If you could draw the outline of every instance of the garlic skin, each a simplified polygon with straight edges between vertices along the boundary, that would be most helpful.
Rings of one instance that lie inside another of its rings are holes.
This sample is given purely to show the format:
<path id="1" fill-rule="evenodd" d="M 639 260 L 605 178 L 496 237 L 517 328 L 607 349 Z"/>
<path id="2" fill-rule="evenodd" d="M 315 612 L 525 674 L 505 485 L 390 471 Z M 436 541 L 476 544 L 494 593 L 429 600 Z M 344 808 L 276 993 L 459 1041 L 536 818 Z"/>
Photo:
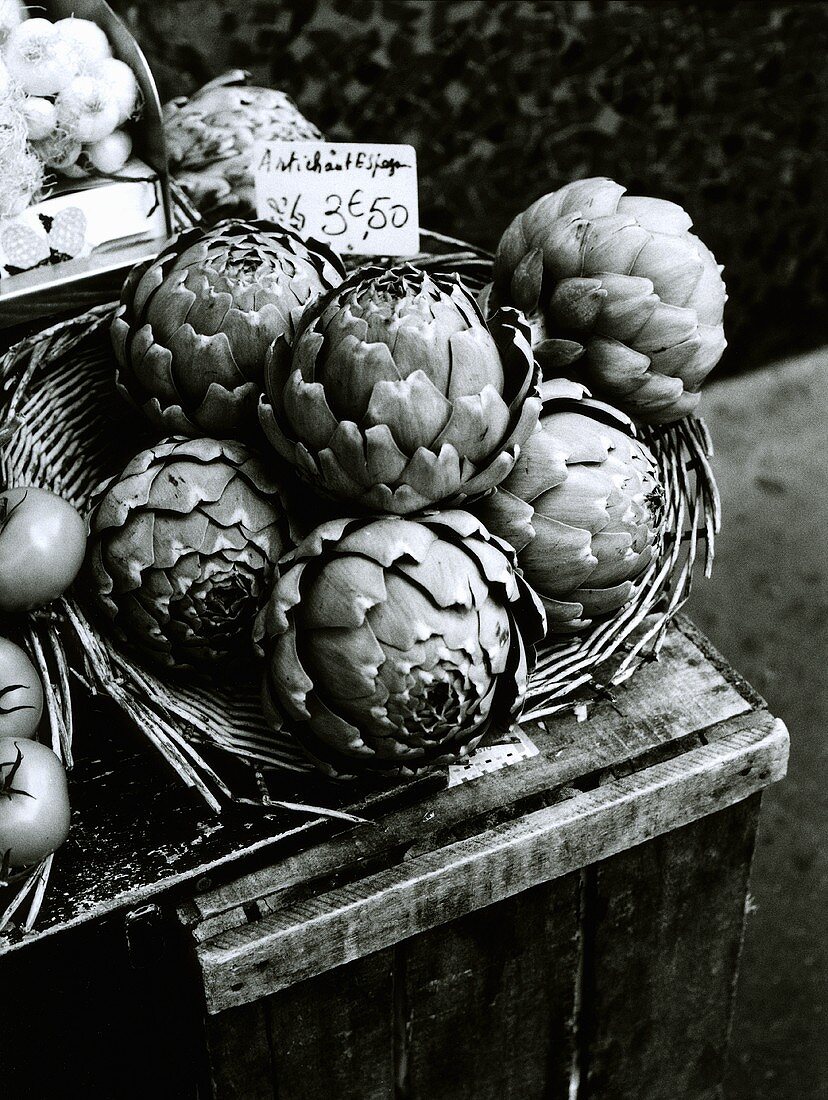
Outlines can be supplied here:
<path id="1" fill-rule="evenodd" d="M 53 102 L 46 98 L 31 96 L 27 96 L 21 105 L 21 110 L 26 124 L 29 140 L 36 141 L 46 138 L 57 129 L 57 113 Z"/>
<path id="2" fill-rule="evenodd" d="M 97 62 L 112 56 L 109 40 L 101 27 L 89 20 L 72 16 L 53 23 L 60 36 L 72 49 L 77 57 L 80 69 L 84 71 Z"/>
<path id="3" fill-rule="evenodd" d="M 28 95 L 49 96 L 58 94 L 76 78 L 80 71 L 77 56 L 71 44 L 61 37 L 54 24 L 43 18 L 35 18 L 23 21 L 10 32 L 4 51 L 5 62 L 10 75 Z"/>
<path id="4" fill-rule="evenodd" d="M 75 140 L 81 143 L 95 142 L 110 135 L 118 125 L 119 115 L 118 108 L 105 81 L 95 76 L 83 75 L 75 78 L 58 96 L 55 103 L 59 125 Z"/>
<path id="5" fill-rule="evenodd" d="M 122 129 L 118 129 L 111 134 L 97 142 L 87 145 L 84 150 L 85 155 L 92 166 L 99 172 L 106 175 L 114 174 L 124 167 L 132 151 L 132 137 Z"/>
<path id="6" fill-rule="evenodd" d="M 126 63 L 114 58 L 108 58 L 94 64 L 89 71 L 89 75 L 101 81 L 106 87 L 110 97 L 117 107 L 118 119 L 117 125 L 122 125 L 137 111 L 140 101 L 140 90 L 134 73 Z"/>

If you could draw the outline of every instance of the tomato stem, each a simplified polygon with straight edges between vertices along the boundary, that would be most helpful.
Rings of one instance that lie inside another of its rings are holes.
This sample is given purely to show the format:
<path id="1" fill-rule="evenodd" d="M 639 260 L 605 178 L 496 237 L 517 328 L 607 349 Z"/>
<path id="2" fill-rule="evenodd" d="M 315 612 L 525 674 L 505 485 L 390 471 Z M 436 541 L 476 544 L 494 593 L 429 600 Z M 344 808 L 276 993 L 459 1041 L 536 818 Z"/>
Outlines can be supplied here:
<path id="1" fill-rule="evenodd" d="M 0 704 L 0 715 L 9 715 L 21 710 L 35 709 L 34 705 L 26 704 L 20 704 L 13 707 L 5 707 Z M 19 690 L 30 690 L 29 685 L 23 684 L 18 684 L 14 685 L 9 685 L 4 688 L 0 689 L 0 701 L 2 701 L 5 695 L 11 692 Z"/>
<path id="2" fill-rule="evenodd" d="M 35 797 L 29 792 L 15 788 L 12 785 L 15 776 L 23 761 L 23 755 L 19 746 L 15 741 L 15 747 L 17 751 L 17 755 L 14 761 L 10 761 L 0 764 L 0 770 L 7 767 L 12 768 L 4 779 L 0 794 L 4 795 L 10 799 L 12 795 L 16 794 L 28 797 Z"/>
<path id="3" fill-rule="evenodd" d="M 6 526 L 14 513 L 26 499 L 28 495 L 28 489 L 25 489 L 21 498 L 15 505 L 10 506 L 8 497 L 3 497 L 0 501 L 0 532 Z"/>

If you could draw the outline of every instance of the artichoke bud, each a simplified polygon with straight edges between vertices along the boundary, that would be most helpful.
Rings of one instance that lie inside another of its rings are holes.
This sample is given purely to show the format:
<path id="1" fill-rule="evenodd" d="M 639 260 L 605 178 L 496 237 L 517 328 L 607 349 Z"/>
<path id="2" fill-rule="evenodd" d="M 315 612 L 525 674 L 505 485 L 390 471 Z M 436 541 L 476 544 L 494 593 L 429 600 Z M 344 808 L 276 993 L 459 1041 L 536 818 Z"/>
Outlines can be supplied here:
<path id="1" fill-rule="evenodd" d="M 85 583 L 98 610 L 110 622 L 118 639 L 151 663 L 172 669 L 195 668 L 218 662 L 242 660 L 250 654 L 252 623 L 268 592 L 279 557 L 292 545 L 280 488 L 258 457 L 241 443 L 208 439 L 189 440 L 180 437 L 166 440 L 139 454 L 100 491 L 89 519 L 90 537 Z"/>
<path id="2" fill-rule="evenodd" d="M 518 553 L 518 565 L 545 605 L 549 635 L 579 631 L 620 612 L 635 595 L 636 586 L 659 546 L 664 515 L 664 495 L 656 460 L 647 447 L 634 437 L 629 419 L 610 406 L 590 398 L 588 391 L 573 382 L 560 380 L 543 383 L 544 411 L 537 429 L 524 446 L 515 467 L 494 492 L 473 507 L 488 529 L 510 542 Z"/>
<path id="3" fill-rule="evenodd" d="M 281 140 L 318 140 L 323 136 L 314 125 L 304 118 L 286 94 L 275 89 L 246 86 L 246 73 L 237 70 L 213 80 L 189 97 L 183 97 L 164 104 L 163 121 L 167 150 L 176 181 L 200 210 L 214 219 L 219 216 L 255 217 L 254 154 L 258 142 Z"/>
<path id="4" fill-rule="evenodd" d="M 543 612 L 537 599 L 514 568 L 514 553 L 467 512 L 447 511 L 415 520 L 398 517 L 332 520 L 313 531 L 283 563 L 283 572 L 257 622 L 256 635 L 265 656 L 264 709 L 278 727 L 289 729 L 309 758 L 327 774 L 348 778 L 363 773 L 404 778 L 466 756 L 489 730 L 507 730 L 519 712 L 533 660 L 533 644 L 543 636 Z"/>
<path id="5" fill-rule="evenodd" d="M 110 332 L 119 366 L 118 383 L 157 427 L 195 437 L 207 434 L 223 437 L 253 434 L 257 426 L 256 412 L 268 349 L 275 340 L 291 341 L 300 315 L 323 291 L 341 282 L 345 272 L 338 257 L 325 244 L 302 240 L 297 234 L 274 223 L 227 221 L 207 230 L 199 225 L 176 236 L 156 258 L 134 269 L 127 278 Z"/>
<path id="6" fill-rule="evenodd" d="M 594 391 L 645 422 L 667 423 L 687 415 L 698 403 L 698 390 L 726 347 L 722 321 L 726 295 L 719 265 L 707 247 L 690 232 L 691 219 L 679 205 L 654 198 L 625 196 L 623 188 L 607 179 L 581 179 L 541 198 L 511 222 L 499 245 L 495 264 L 493 288 L 480 295 L 488 310 L 525 298 L 526 275 L 539 249 L 543 256 L 543 284 L 537 310 L 544 322 L 533 326 L 533 344 L 545 373 L 563 371 L 585 380 Z M 575 336 L 584 353 L 553 343 Z"/>
<path id="7" fill-rule="evenodd" d="M 355 510 L 404 514 L 473 497 L 490 490 L 512 467 L 521 444 L 537 423 L 539 370 L 532 355 L 530 329 L 523 315 L 511 308 L 495 311 L 487 324 L 471 294 L 455 275 L 429 273 L 404 265 L 394 269 L 362 268 L 303 314 L 288 361 L 283 344 L 270 349 L 265 369 L 265 395 L 259 407 L 262 427 L 275 449 L 324 495 L 347 502 Z"/>

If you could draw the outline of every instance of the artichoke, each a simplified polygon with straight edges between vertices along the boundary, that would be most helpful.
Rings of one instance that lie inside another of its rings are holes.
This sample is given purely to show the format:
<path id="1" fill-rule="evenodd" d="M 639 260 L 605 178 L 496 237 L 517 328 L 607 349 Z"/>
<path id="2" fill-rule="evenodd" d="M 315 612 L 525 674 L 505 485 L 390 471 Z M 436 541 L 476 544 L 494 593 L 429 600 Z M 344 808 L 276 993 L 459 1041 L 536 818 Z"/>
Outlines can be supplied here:
<path id="1" fill-rule="evenodd" d="M 157 257 L 133 269 L 123 287 L 120 306 L 112 322 L 112 340 L 120 368 L 119 383 L 154 423 L 170 434 L 230 436 L 248 433 L 256 428 L 256 409 L 263 382 L 265 351 L 278 336 L 290 339 L 300 312 L 322 292 L 338 284 L 345 275 L 340 260 L 325 244 L 304 240 L 291 231 L 266 221 L 242 222 L 227 221 L 209 230 L 197 226 L 176 236 Z"/>
<path id="2" fill-rule="evenodd" d="M 468 512 L 448 511 L 416 520 L 394 516 L 330 521 L 313 531 L 283 564 L 283 573 L 257 623 L 257 635 L 267 657 L 263 692 L 265 713 L 277 728 L 284 722 L 309 758 L 327 774 L 343 776 L 366 772 L 390 776 L 408 776 L 466 755 L 489 729 L 506 730 L 519 712 L 532 658 L 531 644 L 543 635 L 543 612 L 535 596 L 514 569 L 511 548 L 492 536 Z"/>
<path id="3" fill-rule="evenodd" d="M 243 86 L 247 75 L 238 70 L 210 82 L 190 97 L 180 97 L 164 105 L 163 120 L 170 167 L 177 182 L 200 211 L 207 215 L 255 217 L 256 205 L 252 158 L 256 142 L 278 140 L 321 140 L 322 136 L 317 128 L 303 117 L 289 97 L 283 92 L 267 88 Z"/>
<path id="4" fill-rule="evenodd" d="M 492 532 L 507 540 L 517 550 L 519 566 L 544 603 L 550 635 L 580 630 L 624 607 L 634 595 L 635 582 L 651 560 L 660 535 L 664 496 L 656 462 L 649 449 L 630 434 L 630 422 L 621 414 L 602 403 L 589 400 L 583 386 L 565 379 L 543 384 L 544 410 L 537 431 L 525 445 L 513 471 L 494 493 L 479 503 L 474 511 Z"/>
<path id="5" fill-rule="evenodd" d="M 536 425 L 540 407 L 538 391 L 539 370 L 530 351 L 528 326 L 517 310 L 503 309 L 494 314 L 487 326 L 473 298 L 457 276 L 425 272 L 407 264 L 393 269 L 362 268 L 303 314 L 291 352 L 285 340 L 276 340 L 268 355 L 260 420 L 274 448 L 319 490 L 359 510 L 407 514 L 439 503 L 459 503 L 493 488 L 510 471 L 522 444 Z"/>
<path id="6" fill-rule="evenodd" d="M 267 594 L 278 558 L 291 544 L 279 490 L 259 459 L 245 445 L 230 441 L 173 438 L 140 453 L 102 491 L 90 517 L 90 547 L 86 577 L 96 605 L 113 624 L 117 637 L 155 664 L 173 668 L 188 668 L 252 654 L 252 628 L 255 616 Z"/>
<path id="7" fill-rule="evenodd" d="M 535 351 L 547 378 L 565 373 L 585 382 L 594 392 L 643 421 L 655 423 L 676 421 L 697 407 L 701 383 L 719 360 L 726 345 L 722 322 L 726 294 L 720 268 L 710 250 L 690 232 L 691 219 L 679 205 L 654 198 L 624 196 L 624 188 L 606 178 L 576 181 L 544 196 L 513 220 L 502 237 L 497 250 L 493 285 L 484 292 L 484 309 L 494 309 L 501 303 L 517 306 L 533 318 Z"/>

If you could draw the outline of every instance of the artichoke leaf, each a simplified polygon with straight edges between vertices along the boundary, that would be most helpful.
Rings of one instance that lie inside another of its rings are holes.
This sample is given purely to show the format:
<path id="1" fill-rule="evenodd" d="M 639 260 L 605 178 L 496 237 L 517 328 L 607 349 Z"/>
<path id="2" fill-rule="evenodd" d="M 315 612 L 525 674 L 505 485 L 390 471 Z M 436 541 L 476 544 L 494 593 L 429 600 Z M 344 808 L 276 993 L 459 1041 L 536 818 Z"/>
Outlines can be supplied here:
<path id="1" fill-rule="evenodd" d="M 145 336 L 152 336 L 152 332 L 146 333 L 146 326 L 135 333 L 130 349 L 131 367 L 124 367 L 124 376 L 129 375 L 138 387 L 135 399 L 142 400 L 145 395 L 152 395 L 159 403 L 180 405 L 182 399 L 173 374 L 173 356 L 168 348 L 151 340 L 144 340 Z"/>
<path id="2" fill-rule="evenodd" d="M 326 348 L 323 365 L 317 360 L 316 378 L 323 383 L 328 404 L 337 418 L 358 421 L 367 413 L 377 384 L 399 381 L 399 372 L 388 346 L 383 343 L 368 344 L 348 334 L 332 349 Z M 295 425 L 300 432 L 301 425 Z"/>
<path id="3" fill-rule="evenodd" d="M 412 455 L 420 448 L 439 446 L 440 434 L 451 421 L 455 407 L 438 390 L 423 371 L 416 370 L 406 378 L 396 382 L 382 381 L 376 384 L 371 395 L 365 419 L 367 425 L 387 425 L 401 450 Z"/>
<path id="4" fill-rule="evenodd" d="M 683 308 L 688 304 L 702 275 L 703 263 L 698 249 L 689 235 L 682 236 L 654 234 L 636 258 L 631 274 L 642 274 L 652 281 L 655 290 L 661 299 Z"/>
<path id="5" fill-rule="evenodd" d="M 379 669 L 385 659 L 385 653 L 368 625 L 364 623 L 357 628 L 337 628 L 315 629 L 307 635 L 303 635 L 303 649 L 307 669 L 315 683 L 315 694 L 337 709 L 343 707 L 355 716 L 364 713 L 370 705 L 382 707 L 388 694 L 385 685 L 378 677 Z"/>
<path id="6" fill-rule="evenodd" d="M 300 617 L 303 628 L 317 630 L 328 627 L 340 629 L 362 627 L 369 609 L 388 599 L 383 568 L 373 560 L 352 554 L 341 554 L 328 562 L 305 592 L 300 607 Z M 347 659 L 342 652 L 339 660 Z"/>
<path id="7" fill-rule="evenodd" d="M 609 521 L 608 503 L 615 490 L 612 480 L 604 467 L 575 464 L 569 467 L 566 480 L 535 499 L 533 503 L 536 513 L 574 527 L 583 528 L 594 534 L 606 527 Z"/>
<path id="8" fill-rule="evenodd" d="M 631 274 L 637 257 L 647 242 L 651 239 L 651 235 L 631 218 L 620 215 L 611 215 L 588 223 L 583 236 L 582 263 L 579 274 L 590 276 L 610 271 Z"/>
<path id="9" fill-rule="evenodd" d="M 519 553 L 535 536 L 535 530 L 532 524 L 534 509 L 526 500 L 512 493 L 501 484 L 494 492 L 476 503 L 475 511 L 489 530 L 507 541 L 512 548 Z"/>
<path id="10" fill-rule="evenodd" d="M 697 248 L 703 262 L 702 272 L 691 298 L 685 305 L 694 309 L 701 325 L 720 326 L 722 321 L 724 308 L 727 299 L 726 288 L 721 276 L 723 268 L 719 265 L 710 249 L 697 237 L 690 235 L 691 239 Z"/>
<path id="11" fill-rule="evenodd" d="M 623 196 L 618 202 L 617 213 L 634 217 L 649 232 L 674 235 L 684 233 L 692 227 L 692 221 L 689 215 L 681 206 L 668 200 L 641 196 Z"/>
<path id="12" fill-rule="evenodd" d="M 597 559 L 591 549 L 591 537 L 588 531 L 536 514 L 533 521 L 536 531 L 536 537 L 521 553 L 519 564 L 526 574 L 532 578 L 532 586 L 542 595 L 558 596 L 572 593 L 590 577 L 597 563 Z"/>
<path id="13" fill-rule="evenodd" d="M 487 329 L 479 323 L 475 328 L 452 334 L 448 342 L 450 361 L 450 372 L 442 390 L 453 403 L 470 395 L 476 395 L 489 388 L 500 394 L 504 388 L 504 370 L 497 344 Z"/>
<path id="14" fill-rule="evenodd" d="M 467 460 L 475 464 L 481 464 L 503 441 L 509 427 L 509 411 L 502 398 L 494 387 L 486 385 L 480 393 L 457 398 L 449 408 L 449 416 L 438 435 L 433 438 L 433 447 L 438 448 L 448 444 Z"/>
<path id="15" fill-rule="evenodd" d="M 686 390 L 697 391 L 713 368 L 719 361 L 727 345 L 722 326 L 699 325 L 697 335 L 698 343 L 692 356 L 683 363 L 681 370 L 681 376 Z"/>
<path id="16" fill-rule="evenodd" d="M 508 614 L 504 606 L 489 597 L 478 610 L 478 628 L 481 647 L 486 655 L 486 667 L 485 672 L 479 663 L 473 666 L 471 672 L 472 678 L 476 680 L 478 689 L 481 695 L 491 688 L 491 678 L 500 676 L 505 670 L 511 639 L 511 632 Z"/>
<path id="17" fill-rule="evenodd" d="M 325 387 L 319 382 L 305 382 L 298 370 L 294 370 L 290 375 L 282 395 L 282 405 L 285 418 L 305 446 L 316 452 L 328 446 L 340 423 L 328 404 Z M 284 435 L 280 425 L 279 432 Z"/>
<path id="18" fill-rule="evenodd" d="M 683 307 L 675 306 L 659 301 L 648 319 L 636 335 L 635 344 L 638 349 L 645 353 L 664 350 L 672 345 L 680 343 L 694 336 L 697 330 L 697 321 L 694 311 Z"/>
<path id="19" fill-rule="evenodd" d="M 460 463 L 460 458 L 455 448 L 449 444 L 444 444 L 437 454 L 423 447 L 417 448 L 403 475 L 403 480 L 422 503 L 417 506 L 424 507 L 431 503 L 448 499 L 453 496 L 460 490 L 462 482 Z"/>
<path id="20" fill-rule="evenodd" d="M 599 561 L 589 579 L 591 588 L 604 587 L 612 587 L 630 578 L 631 574 L 635 572 L 634 565 L 638 556 L 632 548 L 633 538 L 632 533 L 625 531 L 603 531 L 594 536 L 592 542 L 592 550 Z"/>
<path id="21" fill-rule="evenodd" d="M 212 382 L 207 388 L 202 401 L 194 411 L 194 420 L 199 426 L 199 434 L 205 431 L 212 432 L 218 435 L 225 435 L 235 430 L 244 432 L 246 423 L 255 420 L 256 407 L 260 392 L 260 386 L 252 382 L 246 382 L 231 391 L 219 382 Z"/>
<path id="22" fill-rule="evenodd" d="M 557 284 L 548 302 L 548 312 L 554 328 L 575 333 L 590 330 L 601 312 L 604 300 L 607 294 L 600 279 L 572 277 L 563 279 Z"/>
<path id="23" fill-rule="evenodd" d="M 622 608 L 632 597 L 634 593 L 634 584 L 628 580 L 614 586 L 596 589 L 580 588 L 577 594 L 582 603 L 585 615 L 592 616 L 604 616 Z"/>
<path id="24" fill-rule="evenodd" d="M 629 275 L 601 274 L 601 282 L 606 294 L 602 308 L 596 319 L 594 330 L 597 335 L 620 341 L 634 342 L 638 334 L 654 311 L 659 302 L 651 280 Z"/>
<path id="25" fill-rule="evenodd" d="M 209 519 L 198 512 L 183 516 L 177 516 L 175 522 L 158 516 L 153 526 L 152 561 L 157 568 L 170 568 L 184 555 L 198 549 L 205 543 L 210 525 Z"/>
<path id="26" fill-rule="evenodd" d="M 538 308 L 543 278 L 543 253 L 541 249 L 535 248 L 526 252 L 516 265 L 510 283 L 510 295 L 517 308 L 525 313 L 532 313 Z"/>
<path id="27" fill-rule="evenodd" d="M 402 559 L 396 562 L 395 569 L 419 585 L 440 608 L 447 608 L 455 606 L 468 609 L 482 604 L 486 599 L 487 587 L 483 577 L 474 570 L 470 570 L 467 556 L 461 548 L 445 540 L 434 539 L 424 559 L 418 562 Z"/>
<path id="28" fill-rule="evenodd" d="M 184 514 L 190 513 L 202 504 L 219 501 L 235 477 L 235 469 L 225 464 L 213 463 L 199 464 L 182 459 L 173 463 L 162 466 L 153 477 L 145 505 L 151 508 Z"/>
<path id="29" fill-rule="evenodd" d="M 364 432 L 366 465 L 369 481 L 375 484 L 379 483 L 394 484 L 401 478 L 408 462 L 408 456 L 401 451 L 387 424 L 380 424 L 366 428 Z"/>
<path id="30" fill-rule="evenodd" d="M 588 381 L 599 387 L 604 387 L 615 395 L 627 398 L 639 390 L 649 376 L 650 359 L 647 355 L 635 350 L 616 340 L 598 338 L 589 341 L 582 368 Z"/>

